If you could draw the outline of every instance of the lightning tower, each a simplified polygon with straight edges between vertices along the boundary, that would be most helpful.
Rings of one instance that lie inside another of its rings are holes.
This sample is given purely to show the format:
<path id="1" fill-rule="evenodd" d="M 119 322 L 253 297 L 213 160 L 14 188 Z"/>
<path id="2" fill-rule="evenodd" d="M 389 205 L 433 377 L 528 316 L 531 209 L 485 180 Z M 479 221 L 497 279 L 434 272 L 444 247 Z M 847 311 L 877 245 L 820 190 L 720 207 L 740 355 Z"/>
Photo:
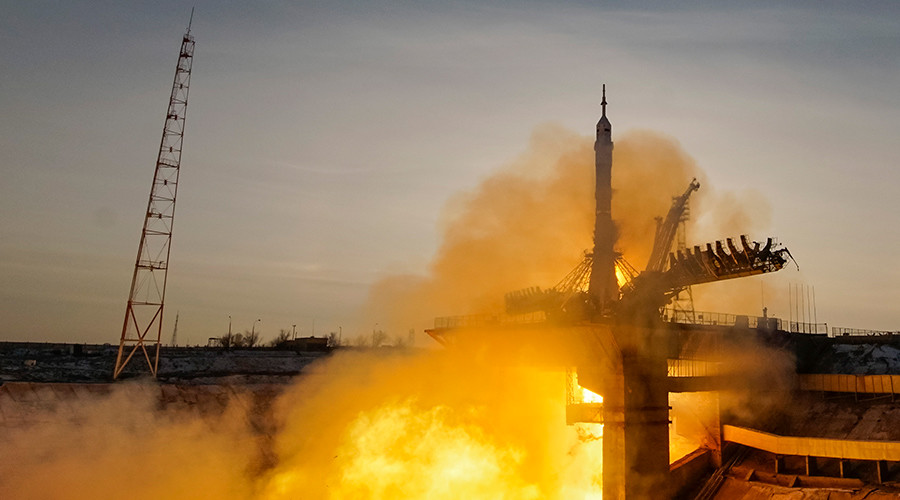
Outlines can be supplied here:
<path id="1" fill-rule="evenodd" d="M 192 9 L 191 19 L 183 37 L 157 159 L 129 294 L 113 378 L 118 378 L 127 364 L 137 354 L 145 360 L 153 377 L 157 375 L 161 334 L 163 324 L 166 283 L 182 149 L 186 110 L 195 42 L 190 32 L 193 13 Z"/>

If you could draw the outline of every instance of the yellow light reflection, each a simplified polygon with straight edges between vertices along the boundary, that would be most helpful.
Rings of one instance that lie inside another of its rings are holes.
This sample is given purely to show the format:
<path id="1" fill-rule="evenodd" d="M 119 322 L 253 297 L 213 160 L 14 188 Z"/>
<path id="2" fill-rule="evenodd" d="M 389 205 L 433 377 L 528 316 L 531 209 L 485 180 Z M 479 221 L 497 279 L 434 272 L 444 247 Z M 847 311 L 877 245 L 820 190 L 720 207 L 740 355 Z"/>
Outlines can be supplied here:
<path id="1" fill-rule="evenodd" d="M 582 401 L 585 403 L 603 403 L 603 397 L 600 395 L 593 392 L 588 389 L 582 387 Z"/>
<path id="2" fill-rule="evenodd" d="M 615 267 L 615 272 L 617 283 L 617 285 L 621 288 L 627 281 L 626 277 L 621 269 L 617 264 Z"/>

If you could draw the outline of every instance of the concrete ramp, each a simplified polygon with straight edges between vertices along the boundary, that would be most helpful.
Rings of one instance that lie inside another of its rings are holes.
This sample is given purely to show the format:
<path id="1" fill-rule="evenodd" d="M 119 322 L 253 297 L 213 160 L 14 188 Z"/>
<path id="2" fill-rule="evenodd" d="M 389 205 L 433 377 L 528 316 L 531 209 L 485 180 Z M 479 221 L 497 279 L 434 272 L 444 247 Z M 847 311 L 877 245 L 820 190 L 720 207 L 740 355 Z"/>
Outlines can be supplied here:
<path id="1" fill-rule="evenodd" d="M 799 388 L 806 391 L 839 392 L 862 394 L 886 394 L 895 395 L 900 394 L 900 375 L 866 375 L 844 374 L 801 374 L 799 378 Z"/>
<path id="2" fill-rule="evenodd" d="M 728 425 L 723 425 L 723 440 L 735 443 L 779 455 L 809 456 L 851 460 L 900 461 L 900 442 L 894 441 L 868 441 L 786 436 L 781 436 L 747 428 Z"/>

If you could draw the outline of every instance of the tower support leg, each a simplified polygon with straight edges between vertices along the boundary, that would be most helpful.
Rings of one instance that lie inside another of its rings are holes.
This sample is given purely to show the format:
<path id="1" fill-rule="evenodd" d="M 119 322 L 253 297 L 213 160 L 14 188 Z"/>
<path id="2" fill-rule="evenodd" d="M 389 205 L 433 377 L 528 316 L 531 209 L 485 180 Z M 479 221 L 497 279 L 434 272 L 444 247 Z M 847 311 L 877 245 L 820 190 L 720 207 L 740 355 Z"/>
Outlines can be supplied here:
<path id="1" fill-rule="evenodd" d="M 622 351 L 621 364 L 617 363 L 613 373 L 605 375 L 602 381 L 604 402 L 603 479 L 603 499 L 625 500 L 654 498 L 669 498 L 669 445 L 667 368 L 665 348 L 666 343 L 653 338 L 662 334 L 645 328 L 615 327 L 614 334 Z"/>

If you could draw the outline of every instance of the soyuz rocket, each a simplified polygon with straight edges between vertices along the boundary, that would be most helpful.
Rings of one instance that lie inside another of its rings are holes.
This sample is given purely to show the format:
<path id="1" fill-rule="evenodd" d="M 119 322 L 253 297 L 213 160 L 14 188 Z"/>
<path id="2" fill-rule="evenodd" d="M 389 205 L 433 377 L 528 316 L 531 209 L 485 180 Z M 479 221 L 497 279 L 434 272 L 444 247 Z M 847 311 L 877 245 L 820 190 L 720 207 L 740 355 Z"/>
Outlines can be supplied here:
<path id="1" fill-rule="evenodd" d="M 611 215 L 611 197 L 612 193 L 611 178 L 613 142 L 611 136 L 611 124 L 606 115 L 605 83 L 603 86 L 602 115 L 596 126 L 595 157 L 595 199 L 596 203 L 593 254 L 589 291 L 590 298 L 600 313 L 607 308 L 609 304 L 618 298 L 618 287 L 615 271 L 616 254 L 614 250 L 616 231 Z"/>

